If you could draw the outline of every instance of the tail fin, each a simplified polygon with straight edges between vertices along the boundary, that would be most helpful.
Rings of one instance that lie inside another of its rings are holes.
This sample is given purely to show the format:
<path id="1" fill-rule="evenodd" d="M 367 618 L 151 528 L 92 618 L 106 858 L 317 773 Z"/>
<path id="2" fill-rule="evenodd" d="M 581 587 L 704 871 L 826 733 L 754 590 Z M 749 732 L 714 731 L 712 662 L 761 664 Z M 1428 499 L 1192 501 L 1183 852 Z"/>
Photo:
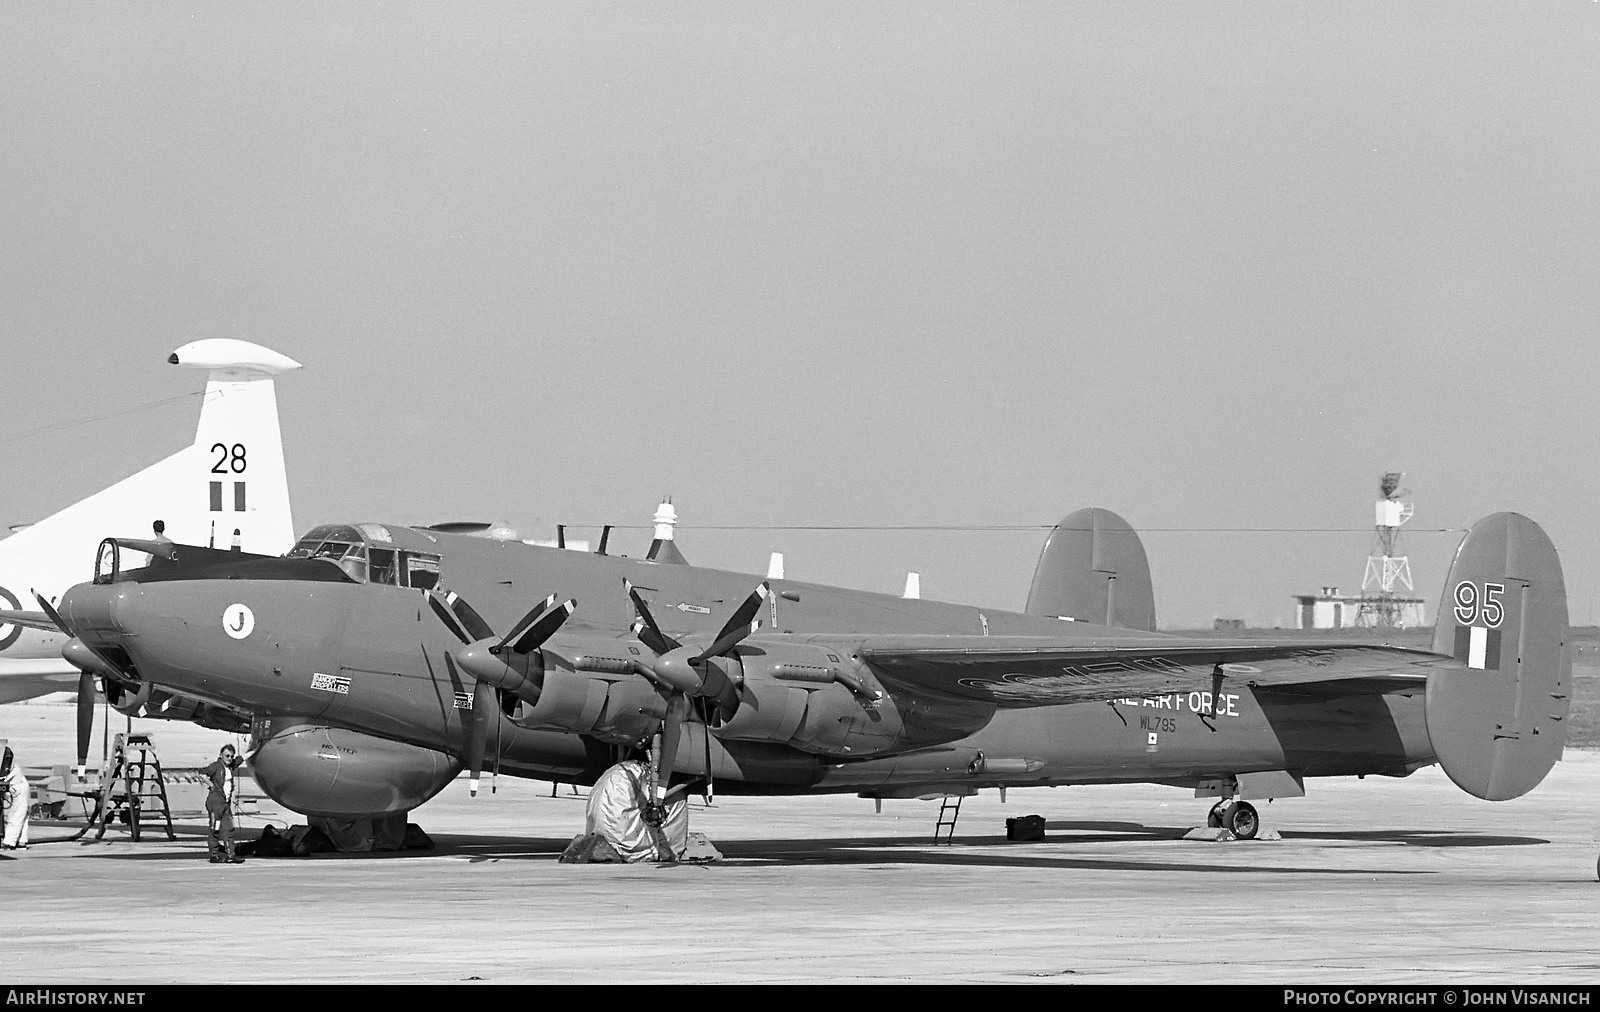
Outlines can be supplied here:
<path id="1" fill-rule="evenodd" d="M 1139 630 L 1156 631 L 1152 584 L 1147 557 L 1139 536 L 1123 518 L 1103 508 L 1087 508 L 1072 513 L 1055 527 L 1042 550 L 1025 609 L 1027 614 L 1054 616 Z"/>
<path id="2" fill-rule="evenodd" d="M 193 453 L 199 456 L 198 469 L 186 471 L 173 506 L 177 520 L 167 519 L 168 536 L 176 542 L 241 548 L 245 552 L 277 556 L 292 547 L 294 536 L 273 378 L 277 373 L 299 368 L 299 363 L 260 346 L 232 339 L 211 339 L 192 343 L 175 351 L 167 360 L 172 364 L 210 370 Z"/>
<path id="3" fill-rule="evenodd" d="M 150 536 L 154 521 L 163 521 L 167 538 L 180 543 L 209 544 L 214 532 L 216 547 L 231 547 L 237 529 L 242 550 L 274 556 L 288 550 L 294 539 L 272 375 L 299 367 L 295 361 L 249 342 L 215 338 L 178 348 L 167 361 L 210 371 L 194 444 L 0 542 L 0 582 L 24 593 L 34 588 L 51 598 L 92 576 L 95 547 L 104 536 Z"/>
<path id="4" fill-rule="evenodd" d="M 1435 628 L 1434 651 L 1462 660 L 1466 669 L 1437 670 L 1429 676 L 1426 694 L 1426 723 L 1434 752 L 1447 775 L 1464 791 L 1489 801 L 1519 797 L 1538 784 L 1561 755 L 1570 700 L 1571 662 L 1567 604 L 1561 563 L 1552 542 L 1536 523 L 1517 513 L 1496 513 L 1475 523 L 1459 546 L 1446 581 Z"/>

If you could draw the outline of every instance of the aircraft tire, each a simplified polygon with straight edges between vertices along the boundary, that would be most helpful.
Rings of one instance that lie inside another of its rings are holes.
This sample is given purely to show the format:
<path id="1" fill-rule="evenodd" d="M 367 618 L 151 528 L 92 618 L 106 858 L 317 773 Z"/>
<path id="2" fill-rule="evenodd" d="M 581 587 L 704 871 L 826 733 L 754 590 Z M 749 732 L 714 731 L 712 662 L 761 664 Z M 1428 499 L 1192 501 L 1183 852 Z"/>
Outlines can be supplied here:
<path id="1" fill-rule="evenodd" d="M 1257 810 L 1251 805 L 1245 802 L 1239 802 L 1230 806 L 1225 815 L 1225 826 L 1237 839 L 1248 840 L 1255 838 L 1260 828 L 1260 819 Z"/>
<path id="2" fill-rule="evenodd" d="M 1223 819 L 1224 809 L 1226 802 L 1217 802 L 1210 810 L 1207 817 L 1207 824 L 1208 828 L 1222 828 L 1224 823 Z"/>

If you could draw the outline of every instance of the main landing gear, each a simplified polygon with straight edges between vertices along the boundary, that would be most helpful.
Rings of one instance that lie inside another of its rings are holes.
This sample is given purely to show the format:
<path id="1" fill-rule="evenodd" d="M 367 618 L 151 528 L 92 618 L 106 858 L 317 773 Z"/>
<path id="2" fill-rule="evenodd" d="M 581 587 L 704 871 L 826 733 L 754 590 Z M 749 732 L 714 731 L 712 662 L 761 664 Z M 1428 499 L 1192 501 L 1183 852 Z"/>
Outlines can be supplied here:
<path id="1" fill-rule="evenodd" d="M 1226 828 L 1236 839 L 1247 840 L 1254 839 L 1260 829 L 1260 817 L 1255 807 L 1245 801 L 1222 801 L 1213 806 L 1208 815 L 1207 826 L 1214 828 Z"/>

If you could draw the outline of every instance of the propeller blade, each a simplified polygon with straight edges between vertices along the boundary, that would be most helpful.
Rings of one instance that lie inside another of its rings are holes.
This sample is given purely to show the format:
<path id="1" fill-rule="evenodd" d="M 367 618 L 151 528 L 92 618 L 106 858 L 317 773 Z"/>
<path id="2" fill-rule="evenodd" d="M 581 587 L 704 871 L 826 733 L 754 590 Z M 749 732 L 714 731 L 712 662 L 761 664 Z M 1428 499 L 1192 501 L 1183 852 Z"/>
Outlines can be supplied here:
<path id="1" fill-rule="evenodd" d="M 451 610 L 467 633 L 475 640 L 487 639 L 495 635 L 491 627 L 462 597 L 454 592 L 446 594 L 446 600 Z"/>
<path id="2" fill-rule="evenodd" d="M 78 682 L 77 711 L 77 772 L 80 778 L 86 776 L 86 763 L 92 735 L 96 694 L 94 676 L 88 671 L 81 671 Z"/>
<path id="3" fill-rule="evenodd" d="M 623 580 L 627 591 L 643 624 L 643 628 L 636 626 L 636 633 L 642 642 L 654 652 L 658 654 L 664 654 L 681 646 L 679 642 L 665 635 L 658 626 L 644 601 L 629 581 Z"/>
<path id="4" fill-rule="evenodd" d="M 497 654 L 504 650 L 512 640 L 516 639 L 548 610 L 555 605 L 556 595 L 552 594 L 533 608 L 514 625 L 511 630 L 490 652 Z"/>
<path id="5" fill-rule="evenodd" d="M 762 582 L 739 606 L 729 618 L 710 647 L 692 660 L 691 664 L 699 665 L 709 658 L 723 655 L 758 628 L 760 623 L 754 618 L 772 592 L 768 583 Z"/>
<path id="6" fill-rule="evenodd" d="M 468 633 L 449 606 L 441 599 L 437 593 L 431 591 L 426 594 L 429 605 L 447 628 L 464 644 L 469 644 L 475 641 Z"/>
<path id="7" fill-rule="evenodd" d="M 495 689 L 486 682 L 476 681 L 474 685 L 473 704 L 470 719 L 467 752 L 469 779 L 469 794 L 472 798 L 477 796 L 489 723 L 493 717 L 497 702 Z"/>
<path id="8" fill-rule="evenodd" d="M 658 760 L 660 783 L 664 788 L 670 781 L 676 754 L 683 735 L 683 728 L 687 718 L 689 703 L 687 697 L 680 694 L 673 697 L 668 706 L 668 712 L 663 721 L 661 736 L 661 748 Z"/>
<path id="9" fill-rule="evenodd" d="M 568 619 L 575 612 L 576 604 L 575 600 L 569 600 L 561 605 L 547 610 L 528 626 L 524 632 L 511 644 L 511 651 L 520 654 L 528 654 L 537 649 L 553 635 Z"/>
<path id="10" fill-rule="evenodd" d="M 34 595 L 42 610 L 61 631 L 70 637 L 75 635 L 56 610 L 42 595 L 35 591 Z"/>

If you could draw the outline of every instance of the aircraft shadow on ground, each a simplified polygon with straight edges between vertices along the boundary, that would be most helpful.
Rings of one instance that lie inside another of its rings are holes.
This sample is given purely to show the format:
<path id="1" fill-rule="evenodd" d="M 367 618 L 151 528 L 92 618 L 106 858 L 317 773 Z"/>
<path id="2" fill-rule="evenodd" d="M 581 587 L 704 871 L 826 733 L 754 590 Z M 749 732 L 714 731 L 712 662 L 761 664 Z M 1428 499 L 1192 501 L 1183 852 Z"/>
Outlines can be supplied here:
<path id="1" fill-rule="evenodd" d="M 1304 862 L 1279 867 L 1250 863 L 1233 866 L 1205 860 L 1200 851 L 1185 854 L 1182 859 L 1145 859 L 1065 853 L 1058 849 L 1062 844 L 1181 841 L 1187 827 L 1147 827 L 1133 823 L 1064 823 L 1078 832 L 1050 836 L 1039 842 L 1011 842 L 1000 836 L 958 837 L 953 845 L 933 846 L 930 838 L 859 837 L 714 841 L 728 864 L 735 866 L 872 865 L 1007 867 L 1193 872 L 1203 867 L 1208 872 L 1234 873 L 1371 875 L 1374 869 L 1339 867 Z M 472 861 L 549 861 L 559 856 L 569 840 L 447 835 L 435 837 L 438 854 L 469 857 Z M 1400 831 L 1376 831 L 1368 833 L 1337 834 L 1336 838 L 1436 847 L 1528 845 L 1547 841 L 1525 838 Z M 1298 856 L 1264 843 L 1239 843 L 1266 860 Z M 1424 870 L 1388 870 L 1385 874 L 1434 874 Z M 1315 841 L 1319 834 L 1300 834 Z"/>
<path id="2" fill-rule="evenodd" d="M 1191 827 L 1152 826 L 1134 822 L 1050 821 L 1043 841 L 1016 842 L 997 835 L 958 835 L 953 844 L 933 846 L 931 833 L 913 838 L 860 836 L 854 837 L 713 841 L 730 865 L 876 865 L 1064 868 L 1192 872 L 1203 865 L 1208 872 L 1372 874 L 1372 868 L 1350 869 L 1301 863 L 1280 868 L 1251 863 L 1236 866 L 1203 860 L 1200 854 L 1185 852 L 1181 859 L 1144 859 L 1062 852 L 1062 846 L 1129 843 L 1181 843 Z M 566 838 L 436 833 L 432 849 L 391 852 L 321 853 L 307 857 L 251 858 L 266 861 L 399 859 L 432 856 L 464 857 L 474 862 L 556 860 L 571 841 Z M 1546 845 L 1548 840 L 1531 837 L 1404 829 L 1372 830 L 1282 831 L 1283 840 L 1310 843 L 1365 843 L 1436 848 Z M 124 848 L 106 847 L 83 853 L 83 857 L 128 861 L 189 861 L 204 856 L 190 845 L 131 853 Z M 75 841 L 65 834 L 34 840 L 37 845 L 78 846 L 95 843 L 131 842 L 127 834 L 113 831 L 97 842 L 91 836 Z M 203 839 L 204 832 L 177 825 L 178 841 L 166 841 L 164 832 L 144 832 L 142 844 L 193 843 Z M 1235 844 L 1268 859 L 1302 856 L 1264 842 Z M 1393 871 L 1389 874 L 1432 874 L 1425 871 Z M 1196 846 L 1219 846 L 1213 842 L 1195 841 Z M 254 839 L 255 833 L 247 830 L 240 839 Z"/>
<path id="3" fill-rule="evenodd" d="M 1297 840 L 1339 842 L 1379 842 L 1398 843 L 1411 846 L 1443 848 L 1452 847 L 1532 846 L 1551 843 L 1548 839 L 1529 837 L 1479 834 L 1444 831 L 1390 829 L 1384 830 L 1316 831 L 1282 831 L 1281 836 L 1287 840 Z"/>

